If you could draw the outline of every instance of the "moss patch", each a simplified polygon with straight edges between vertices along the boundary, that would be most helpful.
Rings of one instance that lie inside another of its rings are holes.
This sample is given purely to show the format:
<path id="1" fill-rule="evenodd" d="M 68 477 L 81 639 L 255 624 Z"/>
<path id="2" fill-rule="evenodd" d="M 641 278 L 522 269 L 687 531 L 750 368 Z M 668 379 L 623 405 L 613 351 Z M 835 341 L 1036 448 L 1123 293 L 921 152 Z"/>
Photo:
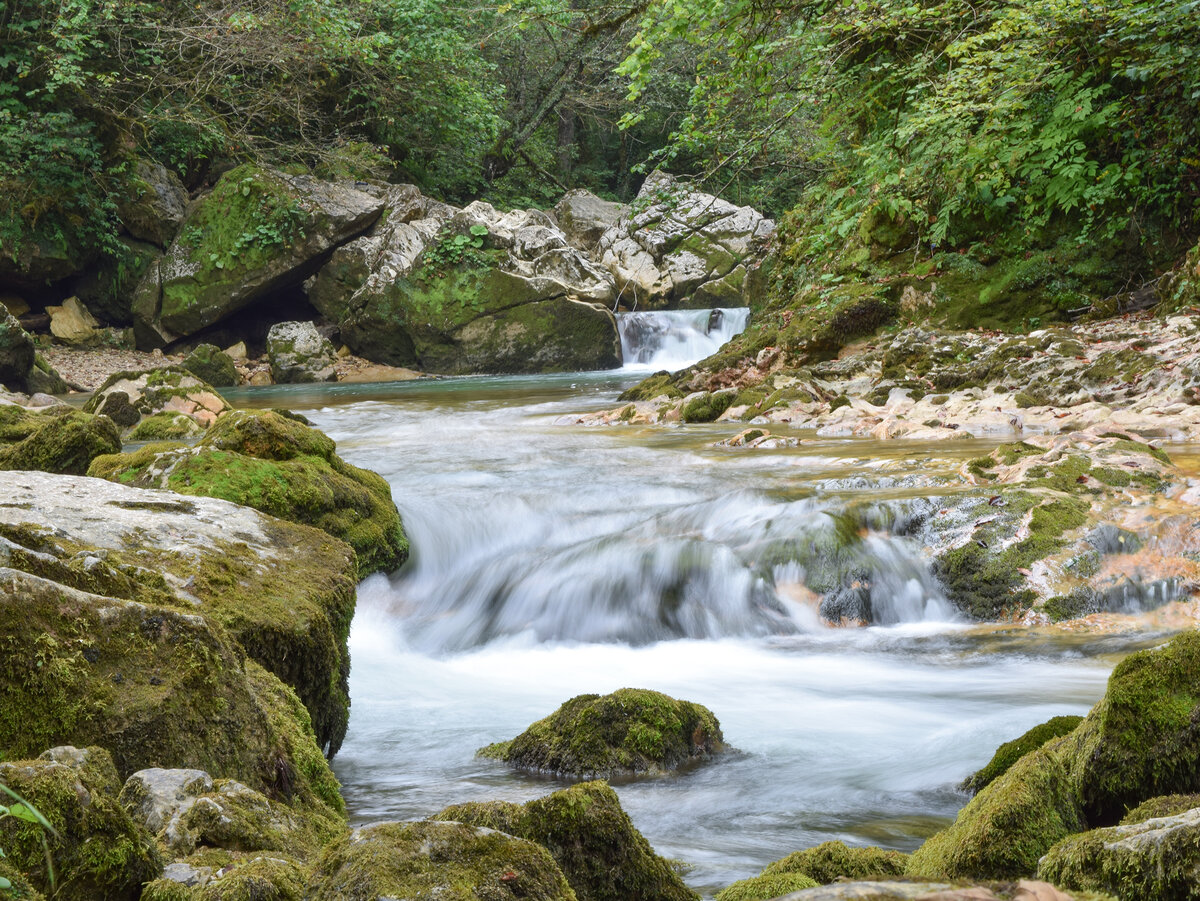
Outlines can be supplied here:
<path id="1" fill-rule="evenodd" d="M 0 421 L 0 428 L 11 435 L 24 434 L 18 441 L 0 447 L 0 469 L 27 470 L 80 475 L 86 472 L 93 459 L 101 455 L 116 453 L 121 449 L 119 430 L 109 418 L 72 410 L 64 413 L 39 414 L 27 413 L 21 422 L 9 412 L 6 424 Z"/>
<path id="2" fill-rule="evenodd" d="M 821 885 L 817 881 L 802 873 L 774 873 L 762 875 L 733 883 L 716 894 L 715 901 L 766 901 L 800 890 Z"/>
<path id="3" fill-rule="evenodd" d="M 1000 745 L 989 763 L 963 781 L 961 789 L 975 794 L 1008 770 L 1020 758 L 1044 745 L 1050 740 L 1071 733 L 1083 720 L 1082 716 L 1057 716 L 1032 728 L 1017 738 Z"/>
<path id="4" fill-rule="evenodd" d="M 819 884 L 830 884 L 841 878 L 856 880 L 899 877 L 904 874 L 907 856 L 900 852 L 872 847 L 850 847 L 839 841 L 829 841 L 808 849 L 795 852 L 767 866 L 763 871 L 763 876 L 790 873 L 802 873 L 812 878 Z"/>

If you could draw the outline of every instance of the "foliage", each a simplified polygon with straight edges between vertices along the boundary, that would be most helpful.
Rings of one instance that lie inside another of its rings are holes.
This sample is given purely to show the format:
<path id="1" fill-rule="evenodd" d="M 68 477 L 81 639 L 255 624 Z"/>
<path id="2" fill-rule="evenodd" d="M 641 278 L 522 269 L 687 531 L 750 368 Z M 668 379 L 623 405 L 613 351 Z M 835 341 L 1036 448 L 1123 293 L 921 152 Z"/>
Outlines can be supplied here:
<path id="1" fill-rule="evenodd" d="M 53 887 L 56 881 L 46 833 L 56 834 L 54 827 L 37 808 L 7 786 L 0 782 L 0 791 L 9 797 L 12 803 L 6 804 L 0 803 L 0 820 L 11 818 L 31 824 L 41 829 L 41 839 L 46 861 L 49 885 Z M 0 875 L 0 890 L 9 890 L 14 886 L 7 877 Z M 0 859 L 6 855 L 0 847 Z"/>

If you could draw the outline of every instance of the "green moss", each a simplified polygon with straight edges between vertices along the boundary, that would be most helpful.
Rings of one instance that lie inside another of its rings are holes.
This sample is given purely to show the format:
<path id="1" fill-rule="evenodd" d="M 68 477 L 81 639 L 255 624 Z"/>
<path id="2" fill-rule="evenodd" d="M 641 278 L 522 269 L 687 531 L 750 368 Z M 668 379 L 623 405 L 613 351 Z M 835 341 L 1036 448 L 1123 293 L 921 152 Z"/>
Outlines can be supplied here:
<path id="1" fill-rule="evenodd" d="M 0 781 L 32 803 L 47 819 L 55 831 L 47 834 L 41 826 L 11 818 L 0 820 L 0 845 L 16 867 L 43 891 L 52 892 L 43 844 L 46 838 L 56 874 L 53 896 L 64 901 L 93 901 L 97 898 L 114 899 L 138 899 L 142 883 L 157 876 L 163 866 L 151 836 L 138 828 L 115 799 L 120 786 L 110 756 L 99 747 L 88 748 L 81 762 L 60 763 L 46 758 L 0 765 Z"/>
<path id="2" fill-rule="evenodd" d="M 716 894 L 715 901 L 767 901 L 797 891 L 818 886 L 820 883 L 802 873 L 775 873 L 777 874 L 762 875 L 733 883 Z"/>
<path id="3" fill-rule="evenodd" d="M 830 412 L 832 412 L 843 407 L 850 406 L 852 401 L 844 394 L 843 394 L 836 397 L 830 402 L 829 407 Z"/>
<path id="4" fill-rule="evenodd" d="M 238 857 L 225 864 L 227 871 L 203 886 L 188 886 L 166 879 L 160 879 L 147 884 L 140 901 L 303 901 L 308 880 L 305 868 L 291 859 L 273 854 L 269 856 Z"/>
<path id="5" fill-rule="evenodd" d="M 763 875 L 791 873 L 802 873 L 812 878 L 819 884 L 830 884 L 843 877 L 853 880 L 896 877 L 903 875 L 907 856 L 900 852 L 872 847 L 850 847 L 839 841 L 829 841 L 808 849 L 795 852 L 767 866 L 763 871 Z"/>
<path id="6" fill-rule="evenodd" d="M 1030 876 L 1037 870 L 1038 860 L 1054 843 L 1084 827 L 1084 820 L 1059 748 L 1052 743 L 1019 759 L 1008 771 L 980 791 L 959 813 L 954 825 L 930 838 L 909 858 L 905 874 L 919 878 L 957 878 L 1012 879 Z"/>
<path id="7" fill-rule="evenodd" d="M 1200 807 L 1200 794 L 1177 794 L 1157 797 L 1144 802 L 1127 812 L 1120 822 L 1121 825 L 1137 824 L 1149 819 L 1174 816 Z"/>
<path id="8" fill-rule="evenodd" d="M 183 414 L 162 412 L 153 414 L 140 420 L 126 436 L 128 440 L 134 442 L 167 441 L 194 437 L 202 433 L 204 429 L 191 418 Z"/>
<path id="9" fill-rule="evenodd" d="M 387 823 L 358 829 L 353 836 L 330 845 L 317 862 L 306 897 L 310 901 L 374 901 L 383 896 L 424 901 L 517 901 L 575 901 L 575 894 L 544 847 L 503 833 L 449 822 Z"/>
<path id="10" fill-rule="evenodd" d="M 436 815 L 436 819 L 492 828 L 538 843 L 550 852 L 580 901 L 695 901 L 699 897 L 687 887 L 669 863 L 656 854 L 622 809 L 615 792 L 604 782 L 585 782 L 518 806 L 502 802 L 472 803 L 453 806 Z"/>
<path id="11" fill-rule="evenodd" d="M 1009 467 L 1024 457 L 1040 455 L 1044 453 L 1043 449 L 1024 442 L 1015 442 L 1001 445 L 993 452 L 993 456 L 1001 463 Z"/>
<path id="12" fill-rule="evenodd" d="M 182 363 L 183 367 L 208 384 L 219 388 L 223 387 L 236 386 L 239 382 L 239 375 L 233 360 L 216 346 L 209 344 L 200 344 L 192 350 Z"/>
<path id="13" fill-rule="evenodd" d="M 587 776 L 660 773 L 711 757 L 725 749 L 719 724 L 710 711 L 698 704 L 676 700 L 658 692 L 625 688 L 606 696 L 581 695 L 564 703 L 554 714 L 535 723 L 513 740 L 485 747 L 478 752 L 481 756 L 500 758 L 520 768 L 564 775 Z"/>
<path id="14" fill-rule="evenodd" d="M 26 425 L 34 427 L 27 435 L 15 443 L 0 447 L 0 469 L 41 471 L 55 473 L 81 475 L 85 473 L 92 460 L 98 456 L 118 452 L 121 446 L 120 436 L 115 424 L 108 418 L 72 410 L 63 414 L 40 415 L 37 420 L 26 420 Z M 11 434 L 23 426 L 11 421 L 8 427 Z"/>
<path id="15" fill-rule="evenodd" d="M 705 393 L 691 399 L 684 404 L 680 412 L 681 418 L 684 422 L 693 423 L 700 423 L 713 422 L 733 404 L 735 394 L 729 390 L 719 392 Z"/>
<path id="16" fill-rule="evenodd" d="M 661 371 L 644 379 L 636 385 L 623 392 L 618 398 L 621 402 L 650 400 L 664 395 L 672 399 L 683 397 L 683 392 L 672 383 L 672 373 Z"/>
<path id="17" fill-rule="evenodd" d="M 963 781 L 961 789 L 973 793 L 977 793 L 1011 768 L 1013 764 L 1027 754 L 1042 747 L 1050 740 L 1067 734 L 1074 730 L 1084 718 L 1080 716 L 1057 716 L 1032 728 L 1017 738 L 1002 744 L 987 765 Z"/>

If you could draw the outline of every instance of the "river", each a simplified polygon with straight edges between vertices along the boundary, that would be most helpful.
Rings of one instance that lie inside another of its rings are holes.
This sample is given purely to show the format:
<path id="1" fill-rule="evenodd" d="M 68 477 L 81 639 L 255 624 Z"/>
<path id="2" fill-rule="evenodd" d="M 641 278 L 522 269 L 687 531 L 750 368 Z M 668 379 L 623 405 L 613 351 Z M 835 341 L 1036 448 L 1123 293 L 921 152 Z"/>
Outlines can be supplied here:
<path id="1" fill-rule="evenodd" d="M 482 799 L 529 800 L 564 783 L 511 772 L 502 764 L 473 757 L 478 746 L 511 737 L 576 694 L 640 686 L 701 703 L 715 712 L 736 754 L 673 777 L 617 784 L 622 804 L 659 853 L 690 864 L 687 882 L 707 896 L 790 852 L 831 838 L 908 850 L 950 821 L 966 799 L 954 785 L 989 759 L 997 745 L 1056 714 L 1083 714 L 1100 696 L 1115 660 L 1154 637 L 1048 636 L 1020 629 L 974 628 L 957 621 L 928 572 L 919 546 L 882 528 L 866 540 L 883 627 L 832 629 L 819 623 L 803 565 L 777 561 L 779 548 L 825 541 L 845 504 L 874 504 L 886 525 L 930 494 L 953 490 L 950 474 L 987 445 L 969 441 L 938 445 L 807 438 L 798 448 L 746 451 L 712 446 L 737 431 L 734 425 L 586 428 L 564 422 L 566 414 L 605 408 L 640 374 L 618 373 L 452 379 L 381 385 L 286 386 L 253 394 L 254 404 L 284 405 L 303 413 L 336 440 L 341 455 L 388 478 L 415 551 L 405 569 L 363 581 L 350 639 L 352 712 L 346 741 L 334 763 L 353 822 L 422 818 L 452 803 Z"/>

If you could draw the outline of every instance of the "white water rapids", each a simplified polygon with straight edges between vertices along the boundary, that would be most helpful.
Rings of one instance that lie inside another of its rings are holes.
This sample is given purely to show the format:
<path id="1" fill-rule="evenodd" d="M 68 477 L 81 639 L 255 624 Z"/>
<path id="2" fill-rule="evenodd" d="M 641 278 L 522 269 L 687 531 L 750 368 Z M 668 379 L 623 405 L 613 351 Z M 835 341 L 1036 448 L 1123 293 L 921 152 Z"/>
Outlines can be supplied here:
<path id="1" fill-rule="evenodd" d="M 564 413 L 610 407 L 631 377 L 619 374 L 459 379 L 384 386 L 292 386 L 255 394 L 255 402 L 298 409 L 337 440 L 340 455 L 387 477 L 413 543 L 413 558 L 401 572 L 364 581 L 350 638 L 352 707 L 348 735 L 334 764 L 354 822 L 428 817 L 451 803 L 486 799 L 529 800 L 565 784 L 509 771 L 502 763 L 474 758 L 477 747 L 513 736 L 575 694 L 642 686 L 701 703 L 714 710 L 736 754 L 676 776 L 616 785 L 624 807 L 658 852 L 692 865 L 686 881 L 707 896 L 792 851 L 832 838 L 909 850 L 950 819 L 966 799 L 953 786 L 988 760 L 996 746 L 1055 714 L 1084 713 L 1102 693 L 1110 667 L 1138 642 L 1122 637 L 1045 638 L 1022 630 L 973 630 L 954 619 L 916 543 L 901 526 L 932 490 L 927 484 L 982 450 L 976 441 L 937 446 L 812 439 L 794 449 L 746 451 L 711 446 L 738 429 L 732 424 L 588 429 L 556 422 Z M 834 629 L 820 625 L 810 584 L 820 577 L 840 509 L 867 503 L 878 523 L 849 564 L 869 576 L 877 627 Z"/>
<path id="2" fill-rule="evenodd" d="M 722 346 L 745 329 L 749 319 L 749 310 L 745 308 L 711 309 L 618 313 L 617 318 L 625 370 L 632 372 L 676 371 L 713 354 Z"/>

